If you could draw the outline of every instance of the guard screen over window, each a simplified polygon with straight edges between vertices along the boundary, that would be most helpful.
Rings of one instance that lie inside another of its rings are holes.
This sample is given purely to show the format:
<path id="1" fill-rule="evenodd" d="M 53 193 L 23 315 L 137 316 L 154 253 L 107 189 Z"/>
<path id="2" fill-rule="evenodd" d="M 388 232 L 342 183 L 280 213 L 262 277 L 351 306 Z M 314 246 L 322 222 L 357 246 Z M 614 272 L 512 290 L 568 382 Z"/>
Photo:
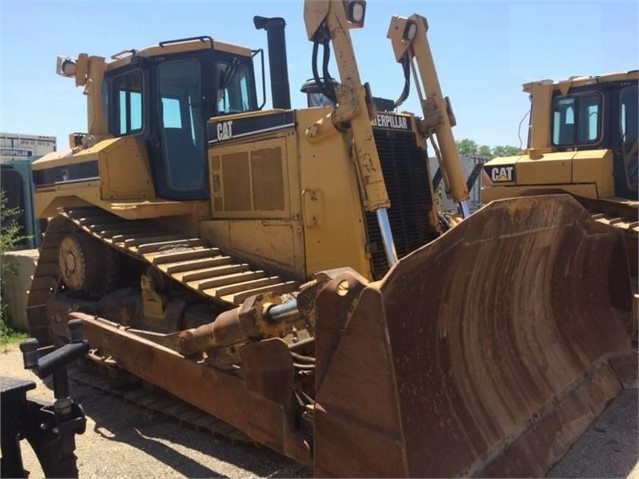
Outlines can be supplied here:
<path id="1" fill-rule="evenodd" d="M 557 146 L 569 146 L 587 143 L 595 143 L 599 140 L 601 131 L 600 110 L 601 112 L 601 96 L 598 94 L 586 94 L 584 95 L 564 96 L 555 98 L 553 102 L 553 144 Z"/>
<path id="2" fill-rule="evenodd" d="M 115 135 L 128 135 L 141 131 L 143 126 L 143 101 L 142 88 L 143 84 L 141 72 L 137 71 L 126 74 L 118 77 L 114 80 L 115 100 L 115 104 L 116 112 L 114 117 L 115 123 Z"/>

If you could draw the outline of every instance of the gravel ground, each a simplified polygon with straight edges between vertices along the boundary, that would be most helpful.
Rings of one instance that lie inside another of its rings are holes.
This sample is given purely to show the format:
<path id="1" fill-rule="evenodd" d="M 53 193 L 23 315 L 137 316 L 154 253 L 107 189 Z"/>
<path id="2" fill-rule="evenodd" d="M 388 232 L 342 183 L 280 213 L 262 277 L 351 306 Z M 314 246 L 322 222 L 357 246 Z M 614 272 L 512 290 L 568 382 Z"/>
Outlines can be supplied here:
<path id="1" fill-rule="evenodd" d="M 145 478 L 210 477 L 247 478 L 260 477 L 311 477 L 311 471 L 267 448 L 244 444 L 233 444 L 228 440 L 186 426 L 182 427 L 175 420 L 157 415 L 110 395 L 71 381 L 71 395 L 83 406 L 87 419 L 86 433 L 76 436 L 76 453 L 80 478 Z M 22 356 L 16 345 L 12 346 L 7 353 L 0 353 L 0 376 L 20 378 L 34 380 L 38 387 L 28 393 L 29 397 L 53 401 L 53 392 L 31 372 L 23 369 Z M 31 472 L 30 477 L 35 479 L 43 477 L 42 470 L 33 452 L 26 442 L 22 440 L 24 467 Z"/>
<path id="2" fill-rule="evenodd" d="M 550 472 L 548 477 L 627 477 L 635 479 L 639 479 L 638 424 L 638 398 L 637 389 L 626 389 L 618 396 L 590 428 Z"/>
<path id="3" fill-rule="evenodd" d="M 115 477 L 121 478 L 225 477 L 240 478 L 263 477 L 310 477 L 311 471 L 267 449 L 242 444 L 234 445 L 228 441 L 188 427 L 180 427 L 176 421 L 159 416 L 83 385 L 72 383 L 72 395 L 83 407 L 87 416 L 87 431 L 76 438 L 79 473 L 82 478 Z M 622 393 L 555 467 L 550 472 L 549 477 L 625 477 L 639 479 L 638 448 L 637 389 L 628 389 Z M 22 366 L 22 357 L 16 345 L 4 353 L 0 353 L 0 376 L 30 379 L 36 382 L 38 388 L 29 392 L 29 396 L 48 400 L 53 398 L 52 391 Z M 23 456 L 26 469 L 31 472 L 31 478 L 43 477 L 42 471 L 31 449 L 23 440 Z"/>

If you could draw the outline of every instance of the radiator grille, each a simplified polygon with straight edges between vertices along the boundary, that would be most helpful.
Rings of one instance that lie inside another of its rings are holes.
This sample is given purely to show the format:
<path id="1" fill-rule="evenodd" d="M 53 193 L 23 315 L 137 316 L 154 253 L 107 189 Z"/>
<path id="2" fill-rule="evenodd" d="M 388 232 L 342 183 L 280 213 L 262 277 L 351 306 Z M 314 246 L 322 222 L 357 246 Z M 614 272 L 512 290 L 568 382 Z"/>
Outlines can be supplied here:
<path id="1" fill-rule="evenodd" d="M 429 226 L 428 214 L 432 207 L 432 200 L 427 167 L 427 160 L 425 151 L 417 147 L 416 140 L 413 132 L 374 128 L 374 135 L 380 159 L 387 190 L 391 203 L 388 214 L 398 257 L 402 257 L 436 238 L 438 233 Z M 369 247 L 372 258 L 373 276 L 379 280 L 388 271 L 388 267 L 380 231 L 375 213 L 367 212 L 366 219 Z"/>

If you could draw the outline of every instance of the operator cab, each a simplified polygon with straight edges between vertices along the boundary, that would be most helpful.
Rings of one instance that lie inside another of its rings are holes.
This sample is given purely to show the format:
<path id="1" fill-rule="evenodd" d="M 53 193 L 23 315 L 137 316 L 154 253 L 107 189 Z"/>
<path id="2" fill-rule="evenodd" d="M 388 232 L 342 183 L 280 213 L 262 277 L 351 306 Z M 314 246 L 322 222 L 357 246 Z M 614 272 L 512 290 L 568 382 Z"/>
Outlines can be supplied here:
<path id="1" fill-rule="evenodd" d="M 104 77 L 103 98 L 109 133 L 115 137 L 138 136 L 145 142 L 157 196 L 174 200 L 192 200 L 207 199 L 209 195 L 206 132 L 206 123 L 210 117 L 258 110 L 251 50 L 215 41 L 209 37 L 191 38 L 162 42 L 157 46 L 138 51 L 127 51 L 113 56 Z"/>
<path id="2" fill-rule="evenodd" d="M 559 90 L 555 91 L 552 104 L 552 145 L 560 150 L 577 150 L 603 148 L 613 151 L 615 195 L 636 200 L 638 191 L 638 121 L 639 115 L 638 106 L 639 102 L 637 81 L 623 80 L 573 87 L 569 94 L 563 95 Z"/>

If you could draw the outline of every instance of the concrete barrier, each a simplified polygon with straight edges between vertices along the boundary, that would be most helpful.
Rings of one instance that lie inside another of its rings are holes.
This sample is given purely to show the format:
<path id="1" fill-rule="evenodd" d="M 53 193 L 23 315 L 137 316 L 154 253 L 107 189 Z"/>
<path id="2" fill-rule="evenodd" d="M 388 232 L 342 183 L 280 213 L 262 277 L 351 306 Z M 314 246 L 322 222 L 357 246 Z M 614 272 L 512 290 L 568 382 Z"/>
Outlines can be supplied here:
<path id="1" fill-rule="evenodd" d="M 38 258 L 38 249 L 25 250 L 8 252 L 2 255 L 1 262 L 12 262 L 14 265 L 14 272 L 6 274 L 2 279 L 2 293 L 5 297 L 8 307 L 8 323 L 13 329 L 27 332 L 27 303 L 29 290 L 36 266 Z"/>

